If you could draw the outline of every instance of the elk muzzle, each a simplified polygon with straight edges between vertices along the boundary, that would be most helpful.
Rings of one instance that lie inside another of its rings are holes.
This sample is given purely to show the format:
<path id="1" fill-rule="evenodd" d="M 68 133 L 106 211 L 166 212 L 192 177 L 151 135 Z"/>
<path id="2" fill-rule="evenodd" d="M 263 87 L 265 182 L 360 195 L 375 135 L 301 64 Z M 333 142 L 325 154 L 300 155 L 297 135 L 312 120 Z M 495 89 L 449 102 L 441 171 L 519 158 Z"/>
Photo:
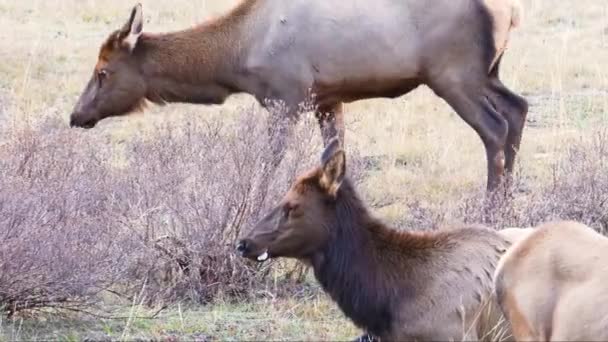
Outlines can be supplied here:
<path id="1" fill-rule="evenodd" d="M 261 262 L 268 260 L 270 257 L 267 247 L 263 249 L 256 245 L 252 240 L 246 239 L 241 239 L 237 244 L 236 249 L 239 254 L 243 257 Z"/>
<path id="2" fill-rule="evenodd" d="M 95 118 L 91 117 L 87 117 L 87 116 L 80 113 L 75 112 L 71 114 L 70 119 L 70 127 L 78 127 L 88 129 L 92 128 L 97 124 L 98 120 Z"/>

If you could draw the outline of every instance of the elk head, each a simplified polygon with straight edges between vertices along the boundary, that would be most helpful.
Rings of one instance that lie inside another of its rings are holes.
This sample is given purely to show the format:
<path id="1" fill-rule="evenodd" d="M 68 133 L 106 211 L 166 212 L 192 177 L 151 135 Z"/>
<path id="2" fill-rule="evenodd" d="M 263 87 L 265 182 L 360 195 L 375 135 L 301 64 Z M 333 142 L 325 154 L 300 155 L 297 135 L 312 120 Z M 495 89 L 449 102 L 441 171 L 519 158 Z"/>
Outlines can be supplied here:
<path id="1" fill-rule="evenodd" d="M 237 251 L 244 257 L 262 262 L 272 257 L 289 257 L 301 259 L 309 259 L 327 244 L 331 236 L 331 227 L 336 225 L 335 206 L 340 194 L 339 190 L 345 175 L 345 153 L 339 146 L 339 142 L 336 138 L 328 146 L 323 153 L 321 165 L 313 169 L 297 179 L 280 203 L 274 208 L 260 221 L 253 228 L 237 245 Z"/>
<path id="2" fill-rule="evenodd" d="M 108 117 L 127 114 L 140 108 L 144 103 L 147 90 L 146 83 L 135 53 L 138 42 L 143 30 L 142 5 L 138 4 L 132 9 L 129 19 L 122 28 L 113 32 L 101 46 L 97 62 L 92 75 L 80 97 L 70 117 L 70 126 L 75 127 L 92 128 L 101 120 Z"/>

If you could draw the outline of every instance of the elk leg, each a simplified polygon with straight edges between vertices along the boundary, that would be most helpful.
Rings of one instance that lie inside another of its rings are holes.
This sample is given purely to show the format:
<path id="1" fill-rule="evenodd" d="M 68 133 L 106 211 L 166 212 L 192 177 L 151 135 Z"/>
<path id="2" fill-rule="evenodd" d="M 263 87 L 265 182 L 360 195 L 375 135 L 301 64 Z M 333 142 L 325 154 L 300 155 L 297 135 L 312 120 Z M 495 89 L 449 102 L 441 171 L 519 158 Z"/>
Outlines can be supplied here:
<path id="1" fill-rule="evenodd" d="M 321 106 L 316 110 L 315 115 L 319 123 L 324 145 L 326 147 L 334 137 L 338 137 L 339 140 L 342 146 L 344 146 L 344 140 L 345 132 L 343 112 L 343 105 L 342 102 L 331 105 Z"/>
<path id="2" fill-rule="evenodd" d="M 278 169 L 287 151 L 287 143 L 292 127 L 297 121 L 297 116 L 293 115 L 291 111 L 284 112 L 286 111 L 270 110 L 271 116 L 269 122 L 268 120 L 267 129 L 271 153 L 271 159 L 265 171 L 266 176 L 262 177 L 257 189 L 259 189 L 261 198 L 265 198 L 268 194 L 273 176 Z"/>
<path id="3" fill-rule="evenodd" d="M 287 141 L 292 128 L 297 120 L 297 116 L 293 114 L 289 111 L 286 113 L 278 111 L 271 114 L 271 119 L 267 127 L 270 140 L 272 156 L 272 165 L 276 167 L 280 164 L 284 157 L 287 149 Z"/>
<path id="4" fill-rule="evenodd" d="M 505 148 L 505 171 L 508 176 L 513 172 L 516 155 L 519 149 L 528 109 L 528 103 L 524 98 L 514 93 L 510 90 L 497 78 L 490 78 L 490 94 L 489 98 L 496 108 L 508 122 L 508 131 Z"/>
<path id="5" fill-rule="evenodd" d="M 354 340 L 351 342 L 379 342 L 379 338 L 378 340 L 376 337 L 369 333 L 365 333 L 358 337 Z"/>
<path id="6" fill-rule="evenodd" d="M 504 116 L 508 123 L 508 132 L 505 149 L 505 171 L 508 176 L 513 172 L 516 155 L 519 149 L 526 118 L 528 111 L 528 103 L 524 98 L 516 94 L 507 88 L 502 82 L 499 77 L 500 67 L 502 59 L 501 55 L 490 72 L 489 79 L 490 80 L 488 97 L 497 111 Z"/>
<path id="7" fill-rule="evenodd" d="M 451 84 L 432 89 L 449 104 L 464 121 L 476 131 L 485 146 L 487 162 L 487 188 L 488 192 L 493 192 L 501 184 L 504 173 L 505 161 L 505 156 L 504 149 L 508 128 L 508 123 L 494 108 L 488 101 L 483 94 L 471 89 L 480 89 L 471 85 L 455 84 Z"/>

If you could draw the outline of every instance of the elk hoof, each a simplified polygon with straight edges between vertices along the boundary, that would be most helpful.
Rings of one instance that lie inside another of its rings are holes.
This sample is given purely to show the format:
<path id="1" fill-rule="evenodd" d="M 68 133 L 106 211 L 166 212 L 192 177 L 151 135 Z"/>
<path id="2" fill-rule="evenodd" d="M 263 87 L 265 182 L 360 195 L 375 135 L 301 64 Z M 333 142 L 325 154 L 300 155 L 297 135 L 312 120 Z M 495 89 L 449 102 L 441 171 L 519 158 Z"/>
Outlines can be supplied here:
<path id="1" fill-rule="evenodd" d="M 380 342 L 380 340 L 376 338 L 372 335 L 369 332 L 358 337 L 354 340 L 351 342 Z"/>

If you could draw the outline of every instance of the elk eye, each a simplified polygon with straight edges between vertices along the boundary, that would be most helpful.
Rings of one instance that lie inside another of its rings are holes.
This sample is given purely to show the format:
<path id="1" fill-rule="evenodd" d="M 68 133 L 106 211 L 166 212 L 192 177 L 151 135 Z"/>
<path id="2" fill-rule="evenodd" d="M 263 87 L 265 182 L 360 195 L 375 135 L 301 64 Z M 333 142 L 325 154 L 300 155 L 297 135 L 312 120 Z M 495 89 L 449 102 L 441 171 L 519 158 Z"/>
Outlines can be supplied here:
<path id="1" fill-rule="evenodd" d="M 100 87 L 101 86 L 103 81 L 107 78 L 108 74 L 107 70 L 106 69 L 102 69 L 98 71 L 97 75 L 99 83 Z"/>
<path id="2" fill-rule="evenodd" d="M 289 204 L 284 207 L 285 217 L 289 217 L 289 215 L 293 213 L 296 208 L 297 210 L 298 205 L 296 204 Z"/>

